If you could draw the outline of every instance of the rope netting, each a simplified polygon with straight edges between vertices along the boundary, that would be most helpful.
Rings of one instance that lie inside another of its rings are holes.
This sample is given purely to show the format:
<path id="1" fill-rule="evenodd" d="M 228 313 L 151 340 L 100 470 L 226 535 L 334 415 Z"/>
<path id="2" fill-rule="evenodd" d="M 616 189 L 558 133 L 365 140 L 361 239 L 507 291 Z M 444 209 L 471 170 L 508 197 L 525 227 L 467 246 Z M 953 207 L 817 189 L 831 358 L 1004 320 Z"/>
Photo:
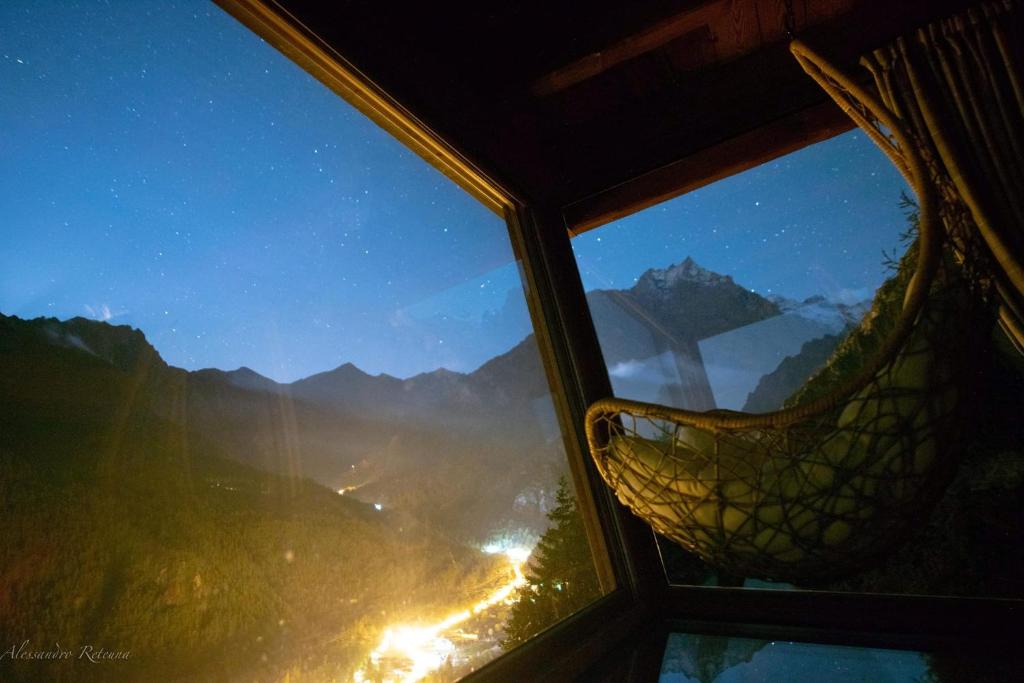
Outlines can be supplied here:
<path id="1" fill-rule="evenodd" d="M 827 366 L 784 409 L 764 415 L 722 411 L 697 412 L 614 398 L 597 401 L 587 412 L 587 437 L 597 469 L 622 502 L 660 533 L 682 545 L 714 567 L 734 575 L 793 581 L 839 575 L 859 568 L 907 534 L 942 493 L 956 460 L 950 455 L 959 437 L 962 390 L 972 305 L 960 267 L 947 262 L 939 274 L 942 250 L 941 209 L 929 169 L 906 127 L 874 97 L 797 41 L 792 48 L 801 64 L 885 152 L 915 190 L 919 208 L 918 239 L 894 278 L 878 292 L 871 313 L 837 350 Z"/>
<path id="2" fill-rule="evenodd" d="M 775 428 L 734 428 L 701 426 L 684 411 L 616 399 L 599 402 L 591 408 L 592 452 L 599 471 L 621 501 L 658 531 L 716 567 L 732 574 L 787 580 L 805 579 L 850 571 L 898 540 L 931 504 L 946 482 L 950 461 L 941 454 L 958 440 L 957 402 L 961 393 L 950 344 L 963 337 L 948 338 L 950 316 L 958 313 L 953 291 L 930 299 L 920 322 L 900 353 L 844 404 L 828 412 Z"/>

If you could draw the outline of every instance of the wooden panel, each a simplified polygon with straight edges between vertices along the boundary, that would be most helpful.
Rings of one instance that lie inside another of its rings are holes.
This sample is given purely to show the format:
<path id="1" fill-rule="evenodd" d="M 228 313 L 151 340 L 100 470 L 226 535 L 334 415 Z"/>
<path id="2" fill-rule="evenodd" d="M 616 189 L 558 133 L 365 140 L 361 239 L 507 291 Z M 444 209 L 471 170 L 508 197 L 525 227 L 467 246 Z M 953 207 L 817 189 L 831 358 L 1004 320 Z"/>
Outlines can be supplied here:
<path id="1" fill-rule="evenodd" d="M 868 646 L 942 650 L 954 645 L 985 644 L 1018 657 L 1012 649 L 1019 640 L 1020 620 L 1024 613 L 1024 601 L 1019 600 L 918 596 L 914 595 L 841 593 L 789 590 L 770 591 L 721 587 L 709 588 L 672 586 L 665 597 L 663 614 L 670 619 L 693 620 L 678 624 L 679 628 L 765 638 L 789 638 L 822 642 L 848 643 Z M 789 633 L 776 629 L 760 630 L 759 626 L 791 627 L 798 630 Z"/>
<path id="2" fill-rule="evenodd" d="M 646 205 L 635 192 L 623 193 L 620 187 L 635 178 L 692 156 L 685 182 L 676 181 L 684 191 L 745 167 L 732 161 L 732 152 L 720 154 L 708 152 L 719 145 L 740 155 L 756 130 L 828 100 L 822 91 L 796 65 L 783 40 L 737 59 L 662 79 L 660 88 L 649 74 L 642 95 L 626 90 L 626 83 L 641 80 L 622 73 L 628 68 L 639 70 L 658 52 L 639 58 L 538 102 L 540 147 L 545 151 L 546 167 L 557 182 L 542 189 L 562 206 L 575 205 L 596 194 L 623 199 L 626 203 L 616 211 L 621 216 Z M 874 0 L 858 6 L 857 10 L 807 30 L 803 35 L 812 44 L 825 46 L 834 61 L 852 69 L 859 54 L 922 22 L 927 14 L 940 8 L 915 1 L 896 5 L 884 14 L 885 21 L 879 21 L 880 4 Z M 570 219 L 585 228 L 607 220 L 606 209 L 578 214 L 579 206 L 572 206 Z M 646 202 L 672 197 L 679 191 L 659 182 L 650 184 L 653 194 Z M 779 154 L 794 149 L 789 132 L 778 136 Z M 752 163 L 759 163 L 773 157 L 751 143 Z M 729 146 L 728 140 L 739 137 L 740 143 Z M 811 135 L 806 142 L 822 139 Z"/>
<path id="3" fill-rule="evenodd" d="M 821 102 L 822 94 L 806 87 L 808 79 L 793 63 L 782 40 L 771 42 L 771 30 L 779 32 L 780 0 L 649 0 L 643 3 L 585 6 L 536 0 L 485 6 L 460 0 L 444 13 L 428 7 L 352 0 L 324 3 L 313 0 L 277 0 L 295 14 L 300 23 L 351 61 L 425 126 L 447 141 L 486 175 L 520 199 L 563 207 Z M 792 0 L 801 30 L 822 19 L 802 33 L 841 62 L 935 16 L 952 12 L 971 0 Z M 601 52 L 683 12 L 707 11 L 708 22 L 561 91 L 540 98 L 530 93 L 530 84 L 539 76 L 572 62 L 578 55 Z M 730 57 L 751 36 L 769 43 L 751 53 Z"/>
<path id="4" fill-rule="evenodd" d="M 722 11 L 727 0 L 719 0 L 676 15 L 653 25 L 643 31 L 629 36 L 601 51 L 589 54 L 535 81 L 531 88 L 533 94 L 541 96 L 557 92 L 602 73 L 612 67 L 661 47 L 667 43 L 709 23 L 715 15 Z"/>
<path id="5" fill-rule="evenodd" d="M 758 165 L 811 144 L 824 140 L 851 129 L 854 124 L 830 101 L 775 122 L 762 128 L 726 141 L 569 206 L 564 211 L 570 234 L 576 235 Z"/>
<path id="6" fill-rule="evenodd" d="M 571 126 L 541 129 L 542 145 L 560 183 L 563 207 L 641 175 L 690 156 L 825 101 L 827 97 L 815 83 L 804 74 L 782 43 L 768 49 L 713 68 L 698 71 L 668 87 L 648 90 L 643 97 L 601 97 L 600 91 L 588 92 L 589 97 Z M 582 84 L 572 92 L 596 89 L 596 82 Z M 542 120 L 566 120 L 560 111 Z M 583 118 L 589 110 L 596 114 Z"/>
<path id="7" fill-rule="evenodd" d="M 731 60 L 759 49 L 767 44 L 785 39 L 785 0 L 716 0 L 667 18 L 635 34 L 628 36 L 600 51 L 591 53 L 534 81 L 530 91 L 536 96 L 551 95 L 598 76 L 626 62 L 652 52 L 667 49 L 669 45 L 697 32 L 702 32 L 710 37 L 714 48 L 705 60 L 688 68 L 693 68 Z M 854 0 L 794 0 L 794 16 L 797 30 L 831 20 L 849 10 Z"/>
<path id="8" fill-rule="evenodd" d="M 728 10 L 723 21 L 712 28 L 719 41 L 719 60 L 723 61 L 740 54 L 744 51 L 755 49 L 763 45 L 764 41 L 760 25 L 759 17 L 760 13 L 758 5 L 763 4 L 758 0 L 752 2 L 748 0 L 728 0 Z"/>

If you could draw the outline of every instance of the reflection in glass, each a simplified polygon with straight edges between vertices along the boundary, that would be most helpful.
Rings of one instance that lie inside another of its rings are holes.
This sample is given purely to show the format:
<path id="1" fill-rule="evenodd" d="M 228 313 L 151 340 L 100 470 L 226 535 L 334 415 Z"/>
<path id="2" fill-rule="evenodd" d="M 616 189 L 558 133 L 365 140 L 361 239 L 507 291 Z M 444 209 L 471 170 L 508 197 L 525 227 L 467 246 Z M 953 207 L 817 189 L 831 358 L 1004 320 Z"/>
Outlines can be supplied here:
<path id="1" fill-rule="evenodd" d="M 859 683 L 867 681 L 874 683 L 952 683 L 969 680 L 1012 680 L 1014 670 L 1012 659 L 1001 653 L 980 654 L 960 652 L 925 654 L 918 652 L 782 641 L 775 641 L 695 634 L 671 633 L 668 638 L 658 683 L 752 683 L 764 681 L 785 681 L 795 683 Z"/>
<path id="2" fill-rule="evenodd" d="M 594 321 L 616 395 L 694 410 L 724 409 L 763 412 L 776 409 L 828 356 L 849 328 L 858 324 L 870 305 L 872 295 L 886 277 L 885 259 L 897 258 L 906 245 L 900 236 L 907 230 L 906 207 L 900 198 L 907 189 L 901 177 L 863 135 L 854 132 L 777 160 L 575 238 L 574 245 Z"/>

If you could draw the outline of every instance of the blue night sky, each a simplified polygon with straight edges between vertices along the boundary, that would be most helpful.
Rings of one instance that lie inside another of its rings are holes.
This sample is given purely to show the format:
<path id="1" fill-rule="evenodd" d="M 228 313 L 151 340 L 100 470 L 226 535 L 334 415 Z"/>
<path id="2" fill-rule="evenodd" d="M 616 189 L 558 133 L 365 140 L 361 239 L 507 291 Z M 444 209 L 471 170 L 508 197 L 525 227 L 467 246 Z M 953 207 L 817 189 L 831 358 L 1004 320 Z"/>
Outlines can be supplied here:
<path id="1" fill-rule="evenodd" d="M 902 249 L 898 236 L 906 227 L 904 210 L 900 208 L 901 191 L 913 196 L 898 172 L 864 134 L 855 130 L 627 217 L 607 228 L 591 231 L 573 241 L 586 288 L 629 288 L 646 268 L 670 266 L 688 256 L 707 269 L 733 276 L 738 283 L 760 292 L 800 299 L 819 294 L 849 303 L 869 298 L 884 279 L 883 249 L 888 253 Z"/>
<path id="2" fill-rule="evenodd" d="M 169 363 L 186 368 L 247 366 L 284 382 L 351 362 L 368 371 L 407 376 L 442 366 L 468 372 L 529 334 L 528 318 L 504 222 L 214 5 L 198 2 L 6 0 L 0 11 L 0 313 L 28 318 L 85 316 L 140 328 Z M 645 269 L 678 263 L 687 255 L 755 290 L 801 298 L 820 293 L 839 298 L 863 298 L 882 281 L 881 250 L 895 248 L 902 223 L 899 177 L 861 135 L 849 134 L 578 237 L 573 243 L 587 287 L 628 287 Z"/>

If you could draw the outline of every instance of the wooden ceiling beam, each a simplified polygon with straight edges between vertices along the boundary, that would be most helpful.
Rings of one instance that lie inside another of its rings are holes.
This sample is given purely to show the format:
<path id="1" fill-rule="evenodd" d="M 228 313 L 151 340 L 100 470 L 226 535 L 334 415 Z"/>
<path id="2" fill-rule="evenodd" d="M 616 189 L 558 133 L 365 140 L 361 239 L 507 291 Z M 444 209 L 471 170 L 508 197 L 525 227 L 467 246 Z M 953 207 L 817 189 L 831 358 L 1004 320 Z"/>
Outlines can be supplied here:
<path id="1" fill-rule="evenodd" d="M 829 100 L 708 148 L 565 207 L 564 215 L 571 237 L 623 217 L 798 150 L 808 145 L 828 139 L 853 128 L 853 123 L 833 102 Z"/>
<path id="2" fill-rule="evenodd" d="M 648 53 L 665 48 L 671 43 L 691 36 L 693 40 L 706 39 L 713 44 L 713 58 L 700 66 L 728 61 L 785 39 L 785 0 L 712 0 L 658 22 L 640 32 L 627 36 L 603 50 L 591 53 L 534 81 L 530 90 L 535 97 L 551 95 L 598 76 L 619 65 Z M 794 0 L 794 26 L 799 30 L 833 19 L 849 11 L 854 4 L 854 0 Z"/>
<path id="3" fill-rule="evenodd" d="M 709 23 L 714 15 L 721 13 L 730 0 L 712 0 L 692 9 L 672 16 L 653 25 L 642 31 L 626 37 L 603 50 L 591 53 L 536 80 L 530 89 L 534 95 L 543 96 L 555 93 L 598 75 L 617 65 L 657 49 L 674 40 Z"/>

